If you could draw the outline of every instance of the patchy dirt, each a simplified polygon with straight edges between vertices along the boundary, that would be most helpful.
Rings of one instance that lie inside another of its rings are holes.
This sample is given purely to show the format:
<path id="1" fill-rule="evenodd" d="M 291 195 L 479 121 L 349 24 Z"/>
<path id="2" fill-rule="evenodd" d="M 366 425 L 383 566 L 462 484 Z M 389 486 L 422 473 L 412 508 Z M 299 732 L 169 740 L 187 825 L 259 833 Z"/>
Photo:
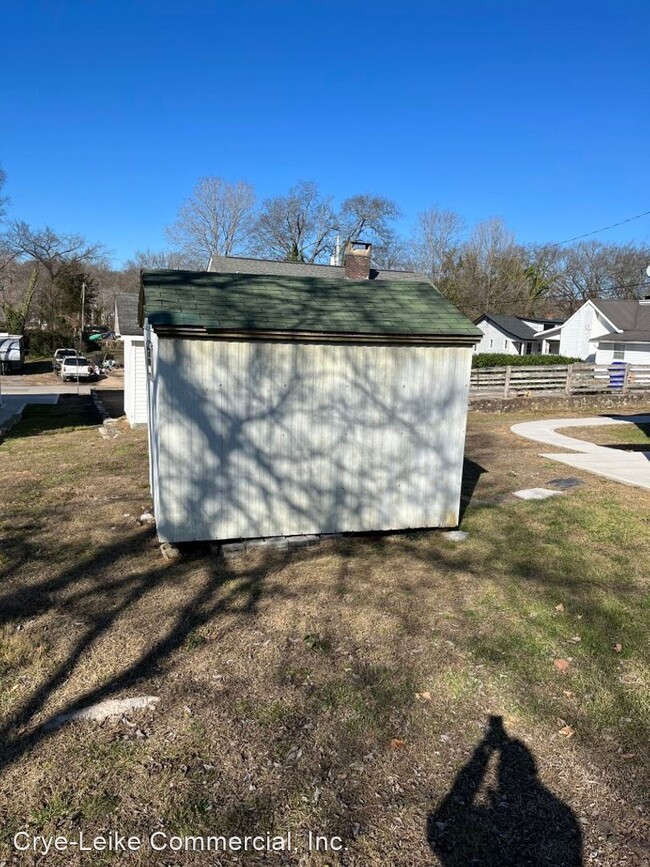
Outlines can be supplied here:
<path id="1" fill-rule="evenodd" d="M 27 361 L 22 371 L 17 373 L 13 373 L 6 378 L 6 385 L 21 388 L 27 388 L 43 386 L 51 386 L 70 387 L 71 383 L 62 383 L 60 378 L 52 369 L 51 359 L 33 361 Z M 96 381 L 91 383 L 93 388 L 123 389 L 124 371 L 120 369 L 106 374 L 102 374 Z"/>
<path id="2" fill-rule="evenodd" d="M 524 503 L 508 497 L 517 488 L 546 486 L 558 469 L 537 455 L 537 445 L 510 434 L 509 425 L 532 416 L 472 415 L 468 432 L 462 545 L 434 531 L 345 538 L 288 553 L 253 550 L 227 562 L 202 546 L 186 546 L 180 559 L 163 560 L 152 528 L 137 521 L 149 507 L 146 429 L 124 430 L 117 439 L 102 441 L 89 403 L 72 398 L 61 407 L 32 407 L 0 448 L 0 467 L 7 492 L 0 510 L 0 729 L 4 746 L 0 762 L 0 857 L 17 864 L 37 863 L 36 857 L 16 854 L 11 841 L 16 832 L 96 835 L 111 829 L 131 835 L 293 834 L 292 852 L 211 856 L 192 851 L 153 853 L 147 848 L 129 855 L 128 864 L 463 865 L 523 864 L 534 854 L 539 864 L 642 865 L 648 861 L 646 813 L 648 693 L 646 596 L 650 562 L 650 496 L 583 473 L 584 485 L 548 501 Z M 48 720 L 108 698 L 157 695 L 158 706 L 101 723 L 78 722 L 47 733 Z M 123 856 L 96 852 L 90 861 L 71 851 L 47 855 L 47 864 L 123 864 Z M 343 838 L 345 851 L 308 852 L 308 832 Z"/>

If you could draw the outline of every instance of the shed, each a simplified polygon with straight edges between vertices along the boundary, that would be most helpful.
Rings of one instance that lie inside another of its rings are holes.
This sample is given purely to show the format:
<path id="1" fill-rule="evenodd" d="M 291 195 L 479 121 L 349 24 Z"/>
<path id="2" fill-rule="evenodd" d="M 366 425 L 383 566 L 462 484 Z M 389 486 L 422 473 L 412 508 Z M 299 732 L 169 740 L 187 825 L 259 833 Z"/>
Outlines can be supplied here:
<path id="1" fill-rule="evenodd" d="M 162 541 L 223 540 L 311 534 L 457 526 L 458 520 L 472 348 L 482 333 L 423 277 L 369 279 L 356 261 L 352 278 L 232 272 L 143 271 L 141 281 L 139 321 L 144 328 L 147 361 L 151 487 L 159 537 Z"/>
<path id="2" fill-rule="evenodd" d="M 138 323 L 138 294 L 124 294 L 116 295 L 115 308 L 114 329 L 124 344 L 124 411 L 131 426 L 147 423 L 147 388 L 145 355 L 143 330 Z"/>

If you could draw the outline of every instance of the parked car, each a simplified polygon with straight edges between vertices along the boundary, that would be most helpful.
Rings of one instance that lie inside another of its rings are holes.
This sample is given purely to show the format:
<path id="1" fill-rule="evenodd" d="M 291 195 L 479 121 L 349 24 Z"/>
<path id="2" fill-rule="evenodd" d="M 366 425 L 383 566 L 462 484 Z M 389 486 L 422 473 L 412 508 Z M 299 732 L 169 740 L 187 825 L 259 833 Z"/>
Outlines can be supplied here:
<path id="1" fill-rule="evenodd" d="M 95 365 L 89 362 L 85 357 L 79 356 L 65 356 L 61 363 L 60 374 L 63 381 L 74 380 L 81 380 L 88 381 L 96 377 L 96 372 Z"/>
<path id="2" fill-rule="evenodd" d="M 56 350 L 55 351 L 52 363 L 53 370 L 56 372 L 60 372 L 61 364 L 63 358 L 78 355 L 77 350 L 70 348 L 61 348 Z"/>

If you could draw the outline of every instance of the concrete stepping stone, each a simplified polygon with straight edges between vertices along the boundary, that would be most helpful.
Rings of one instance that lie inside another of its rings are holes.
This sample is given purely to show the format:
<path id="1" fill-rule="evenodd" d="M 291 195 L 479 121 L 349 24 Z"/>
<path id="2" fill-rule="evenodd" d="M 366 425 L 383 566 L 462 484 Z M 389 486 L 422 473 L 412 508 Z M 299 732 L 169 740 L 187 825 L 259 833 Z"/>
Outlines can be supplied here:
<path id="1" fill-rule="evenodd" d="M 572 477 L 568 477 L 566 478 L 559 478 L 551 480 L 546 484 L 560 490 L 567 490 L 584 485 L 584 481 L 580 479 Z"/>
<path id="2" fill-rule="evenodd" d="M 70 712 L 61 714 L 45 724 L 44 729 L 48 731 L 55 730 L 67 722 L 78 721 L 91 721 L 100 722 L 110 718 L 119 717 L 130 711 L 146 708 L 154 709 L 159 700 L 157 696 L 137 696 L 132 698 L 118 699 L 111 699 Z"/>
<path id="3" fill-rule="evenodd" d="M 532 488 L 530 489 L 524 489 L 513 492 L 513 495 L 523 500 L 542 500 L 562 494 L 562 492 L 558 490 L 553 490 L 545 488 Z"/>
<path id="4" fill-rule="evenodd" d="M 453 542 L 459 542 L 464 541 L 468 538 L 469 534 L 468 532 L 459 530 L 453 530 L 451 531 L 447 531 L 442 533 L 443 538 Z"/>

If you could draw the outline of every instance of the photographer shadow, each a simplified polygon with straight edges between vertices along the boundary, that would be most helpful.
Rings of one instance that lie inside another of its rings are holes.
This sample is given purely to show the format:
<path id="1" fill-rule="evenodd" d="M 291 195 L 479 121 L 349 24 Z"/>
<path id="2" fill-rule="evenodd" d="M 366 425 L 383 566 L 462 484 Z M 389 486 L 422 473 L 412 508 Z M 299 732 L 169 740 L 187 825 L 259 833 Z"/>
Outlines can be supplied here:
<path id="1" fill-rule="evenodd" d="M 444 867 L 469 867 L 474 864 L 483 867 L 579 867 L 583 864 L 581 827 L 572 810 L 545 787 L 539 779 L 534 757 L 522 742 L 508 737 L 501 717 L 491 716 L 485 737 L 476 748 L 469 762 L 460 770 L 449 793 L 428 818 L 427 835 L 429 845 Z M 486 776 L 492 755 L 497 759 L 497 789 L 488 788 L 484 799 L 477 804 L 477 793 Z"/>

